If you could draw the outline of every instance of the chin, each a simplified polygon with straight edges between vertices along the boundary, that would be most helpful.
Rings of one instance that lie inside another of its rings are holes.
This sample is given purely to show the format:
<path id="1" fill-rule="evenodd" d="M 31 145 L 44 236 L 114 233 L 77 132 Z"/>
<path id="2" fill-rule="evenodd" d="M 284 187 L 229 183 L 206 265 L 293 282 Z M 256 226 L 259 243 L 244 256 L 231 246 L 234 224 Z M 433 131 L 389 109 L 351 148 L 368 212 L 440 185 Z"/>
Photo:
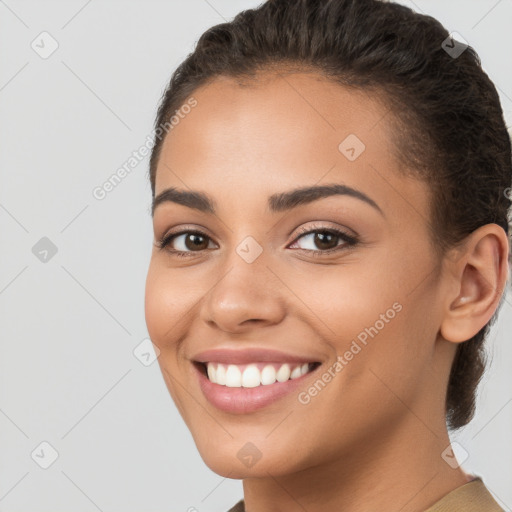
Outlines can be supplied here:
<path id="1" fill-rule="evenodd" d="M 299 460 L 300 456 L 295 448 L 292 453 L 288 450 L 283 449 L 287 443 L 274 444 L 264 440 L 252 442 L 244 439 L 236 438 L 231 438 L 227 441 L 212 442 L 205 436 L 204 442 L 196 440 L 196 445 L 203 461 L 212 471 L 224 477 L 235 479 L 253 478 L 284 475 L 303 469 Z M 305 460 L 302 466 L 306 466 Z"/>
<path id="2" fill-rule="evenodd" d="M 260 460 L 249 462 L 251 461 L 244 462 L 237 459 L 230 454 L 225 456 L 221 453 L 213 454 L 200 454 L 204 462 L 210 470 L 223 477 L 234 479 L 256 478 L 261 477 L 267 477 L 270 475 L 277 476 L 291 472 L 291 468 L 287 469 L 279 466 L 278 460 L 274 460 L 274 458 L 263 460 L 263 456 Z"/>

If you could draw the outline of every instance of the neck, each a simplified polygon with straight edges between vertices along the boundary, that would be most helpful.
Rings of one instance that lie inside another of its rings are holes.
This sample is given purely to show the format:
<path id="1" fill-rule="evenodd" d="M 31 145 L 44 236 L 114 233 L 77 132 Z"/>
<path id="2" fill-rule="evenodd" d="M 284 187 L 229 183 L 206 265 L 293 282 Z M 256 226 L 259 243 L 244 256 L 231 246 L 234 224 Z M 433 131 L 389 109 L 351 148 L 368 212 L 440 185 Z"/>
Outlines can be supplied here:
<path id="1" fill-rule="evenodd" d="M 371 442 L 365 442 L 364 446 L 351 446 L 348 452 L 321 465 L 304 469 L 296 473 L 245 479 L 243 483 L 246 512 L 278 512 L 284 510 L 288 512 L 318 512 L 328 510 L 337 510 L 345 512 L 361 512 L 371 510 L 382 512 L 423 512 L 451 491 L 468 482 L 471 478 L 460 468 L 453 469 L 441 455 L 450 442 L 444 421 L 435 428 L 428 426 L 414 414 L 407 414 L 399 428 L 394 428 L 389 432 L 379 432 Z"/>

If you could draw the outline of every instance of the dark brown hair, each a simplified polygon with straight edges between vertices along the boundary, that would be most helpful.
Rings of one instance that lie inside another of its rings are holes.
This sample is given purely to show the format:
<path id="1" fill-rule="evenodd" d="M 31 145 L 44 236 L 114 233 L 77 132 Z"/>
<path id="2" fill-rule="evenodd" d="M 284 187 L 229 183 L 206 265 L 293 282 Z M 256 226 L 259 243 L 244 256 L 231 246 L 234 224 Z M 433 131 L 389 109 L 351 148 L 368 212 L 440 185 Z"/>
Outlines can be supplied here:
<path id="1" fill-rule="evenodd" d="M 496 223 L 509 233 L 508 214 L 512 176 L 511 141 L 505 124 L 497 90 L 482 68 L 477 52 L 470 46 L 457 56 L 446 51 L 456 43 L 448 39 L 449 33 L 435 18 L 421 15 L 402 5 L 378 0 L 269 0 L 256 8 L 240 12 L 232 21 L 214 26 L 202 34 L 195 48 L 174 72 L 161 100 L 154 127 L 162 127 L 179 109 L 196 89 L 219 77 L 235 78 L 240 84 L 250 81 L 257 82 L 258 73 L 267 71 L 306 70 L 320 74 L 346 87 L 358 89 L 383 102 L 390 112 L 386 120 L 391 126 L 396 158 L 400 171 L 424 180 L 430 187 L 430 223 L 433 247 L 441 256 L 464 240 L 466 236 L 482 225 Z M 484 342 L 503 302 L 503 297 L 492 319 L 472 338 L 459 344 L 450 375 L 446 398 L 446 418 L 449 429 L 457 429 L 468 423 L 474 415 L 477 387 L 485 368 Z M 157 139 L 151 154 L 149 175 L 154 197 L 156 168 L 164 137 Z"/>

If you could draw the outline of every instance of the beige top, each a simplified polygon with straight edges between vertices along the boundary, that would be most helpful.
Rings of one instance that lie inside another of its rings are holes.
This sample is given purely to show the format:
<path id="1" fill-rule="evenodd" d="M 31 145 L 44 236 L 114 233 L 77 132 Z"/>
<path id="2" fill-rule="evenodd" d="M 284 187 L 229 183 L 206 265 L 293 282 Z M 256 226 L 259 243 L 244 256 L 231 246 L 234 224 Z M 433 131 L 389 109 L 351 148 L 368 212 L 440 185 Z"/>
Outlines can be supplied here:
<path id="1" fill-rule="evenodd" d="M 475 477 L 473 480 L 457 488 L 449 493 L 431 507 L 424 512 L 504 512 L 503 510 L 494 499 L 482 481 L 481 477 Z M 231 508 L 228 512 L 245 512 L 244 501 L 240 500 L 235 506 Z"/>

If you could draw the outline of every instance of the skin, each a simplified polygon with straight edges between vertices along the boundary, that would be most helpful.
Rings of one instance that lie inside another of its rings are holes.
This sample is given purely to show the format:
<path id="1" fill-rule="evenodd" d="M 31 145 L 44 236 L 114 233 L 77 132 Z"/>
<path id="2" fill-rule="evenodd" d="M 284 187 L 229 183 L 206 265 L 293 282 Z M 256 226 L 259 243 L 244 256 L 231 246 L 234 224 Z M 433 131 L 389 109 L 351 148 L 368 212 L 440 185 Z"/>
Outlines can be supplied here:
<path id="1" fill-rule="evenodd" d="M 158 360 L 167 386 L 207 466 L 220 475 L 243 480 L 246 508 L 252 512 L 341 510 L 351 512 L 371 510 L 421 512 L 469 479 L 461 468 L 451 468 L 441 455 L 450 443 L 445 422 L 444 400 L 450 367 L 459 342 L 469 339 L 486 324 L 496 309 L 507 279 L 508 240 L 502 228 L 491 223 L 476 230 L 461 248 L 438 260 L 430 242 L 428 185 L 398 172 L 384 106 L 364 93 L 334 84 L 313 73 L 299 72 L 280 75 L 268 72 L 252 87 L 241 87 L 229 78 L 220 78 L 194 92 L 198 105 L 166 135 L 156 174 L 156 196 L 168 187 L 205 192 L 216 201 L 217 214 L 204 213 L 170 202 L 160 204 L 153 213 L 155 242 L 172 229 L 199 229 L 209 238 L 201 251 L 186 248 L 183 235 L 171 247 L 194 252 L 190 258 L 179 258 L 154 245 L 147 278 L 145 304 L 148 332 L 161 353 Z M 376 322 L 396 302 L 403 307 L 308 404 L 300 403 L 295 392 L 251 414 L 228 414 L 213 407 L 202 394 L 191 358 L 199 352 L 211 348 L 271 347 L 322 362 L 322 367 L 300 389 L 307 390 L 350 346 L 359 333 Z M 346 184 L 373 198 L 384 214 L 355 197 L 336 195 L 275 214 L 266 209 L 268 195 L 299 187 L 333 183 Z M 300 227 L 341 230 L 359 236 L 359 243 L 349 248 L 342 239 L 333 239 L 342 249 L 329 255 L 311 256 L 311 250 L 322 250 L 309 235 L 299 235 Z M 367 147 L 355 161 L 349 161 L 337 147 L 350 134 L 355 134 Z M 249 265 L 235 250 L 246 236 L 252 236 L 262 248 L 262 254 Z M 236 455 L 249 441 L 256 446 L 262 457 L 249 468 Z"/>

